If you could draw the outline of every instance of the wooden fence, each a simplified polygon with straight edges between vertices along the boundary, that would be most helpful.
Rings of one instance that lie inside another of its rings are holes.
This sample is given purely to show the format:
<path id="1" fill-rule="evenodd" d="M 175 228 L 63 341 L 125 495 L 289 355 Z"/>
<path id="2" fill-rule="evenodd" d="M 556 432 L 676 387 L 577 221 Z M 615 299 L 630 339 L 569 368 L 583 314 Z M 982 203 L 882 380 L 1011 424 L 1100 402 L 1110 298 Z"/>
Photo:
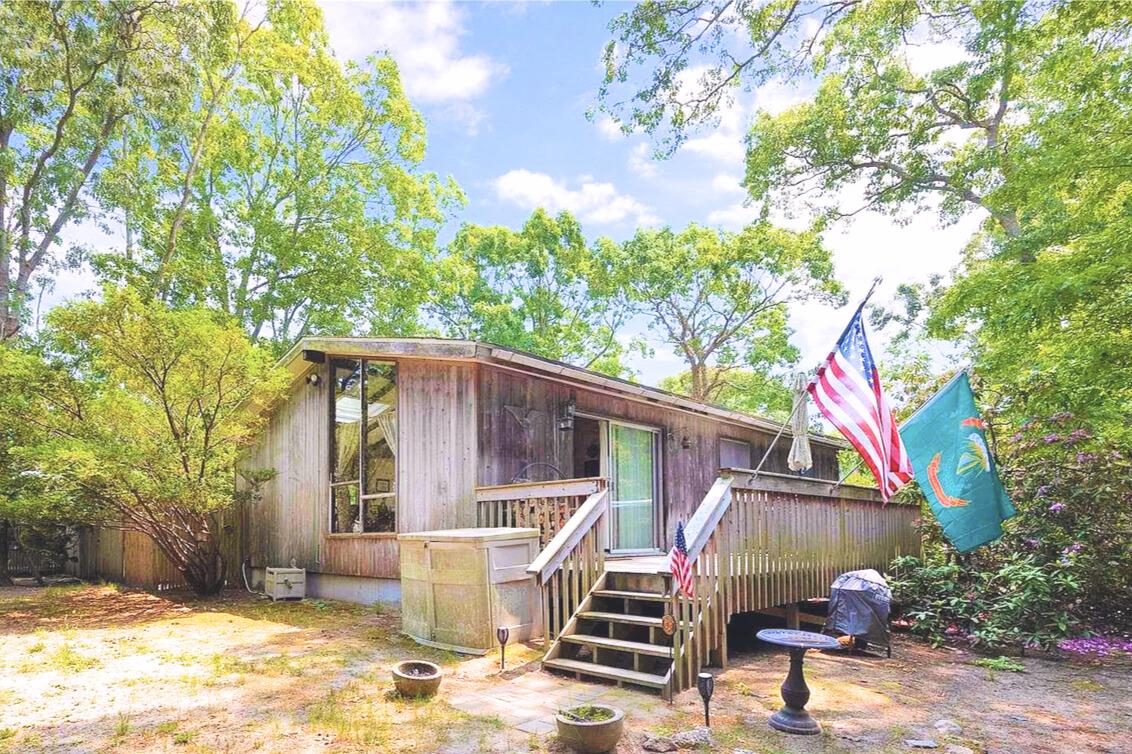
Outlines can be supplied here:
<path id="1" fill-rule="evenodd" d="M 480 487 L 476 487 L 477 513 L 477 525 L 481 527 L 513 527 L 536 528 L 540 530 L 540 549 L 545 547 L 576 513 L 589 496 L 606 487 L 606 479 L 595 477 Z"/>
<path id="2" fill-rule="evenodd" d="M 839 573 L 868 567 L 882 569 L 898 555 L 920 553 L 920 538 L 913 522 L 920 514 L 917 507 L 880 503 L 876 491 L 765 473 L 755 477 L 748 472 L 724 470 L 686 527 L 694 581 L 694 596 L 672 595 L 670 609 L 677 621 L 671 689 L 673 693 L 693 685 L 698 670 L 705 664 L 727 665 L 726 623 L 735 613 L 750 612 L 827 594 L 831 582 Z"/>

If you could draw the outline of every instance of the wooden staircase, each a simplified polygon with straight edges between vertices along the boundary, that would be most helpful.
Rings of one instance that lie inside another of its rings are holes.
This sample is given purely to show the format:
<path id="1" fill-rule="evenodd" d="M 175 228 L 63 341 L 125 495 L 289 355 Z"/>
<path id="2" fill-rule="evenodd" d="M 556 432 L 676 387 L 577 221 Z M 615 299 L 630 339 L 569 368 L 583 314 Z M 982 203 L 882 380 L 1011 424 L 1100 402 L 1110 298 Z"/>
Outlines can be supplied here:
<path id="1" fill-rule="evenodd" d="M 669 594 L 671 577 L 663 563 L 648 563 L 629 569 L 626 562 L 607 559 L 609 496 L 604 484 L 597 485 L 528 567 L 542 588 L 543 626 L 549 645 L 543 667 L 583 678 L 600 678 L 659 690 L 666 698 L 694 686 L 697 673 L 706 665 L 727 667 L 727 624 L 734 614 L 763 610 L 826 594 L 833 579 L 842 572 L 864 568 L 885 568 L 896 555 L 919 553 L 919 535 L 913 523 L 919 514 L 918 506 L 883 505 L 876 490 L 746 470 L 724 469 L 685 526 L 694 596 Z M 672 615 L 676 632 L 668 637 L 661 628 L 664 615 Z"/>
<path id="2" fill-rule="evenodd" d="M 564 627 L 549 649 L 543 663 L 544 668 L 570 673 L 579 678 L 593 677 L 661 690 L 668 686 L 673 664 L 672 637 L 666 636 L 660 626 L 670 597 L 666 592 L 666 577 L 656 574 L 606 572 L 583 600 L 574 616 Z"/>

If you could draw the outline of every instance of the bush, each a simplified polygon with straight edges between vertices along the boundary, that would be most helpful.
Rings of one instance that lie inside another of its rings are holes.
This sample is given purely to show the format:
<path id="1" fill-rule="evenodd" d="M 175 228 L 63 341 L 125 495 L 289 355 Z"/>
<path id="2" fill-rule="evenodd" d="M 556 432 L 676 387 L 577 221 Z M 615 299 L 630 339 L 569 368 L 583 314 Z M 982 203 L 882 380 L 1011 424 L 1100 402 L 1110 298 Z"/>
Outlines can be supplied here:
<path id="1" fill-rule="evenodd" d="M 996 422 L 996 454 L 1004 483 L 1017 509 L 1017 516 L 1005 523 L 1003 538 L 968 554 L 959 554 L 951 546 L 914 485 L 900 493 L 907 498 L 919 495 L 924 512 L 920 526 L 924 544 L 924 559 L 902 558 L 893 563 L 895 599 L 905 605 L 905 614 L 913 623 L 913 631 L 938 643 L 949 636 L 964 637 L 975 644 L 990 647 L 1046 646 L 1070 634 L 1128 634 L 1132 628 L 1132 512 L 1132 464 L 1123 450 L 1097 437 L 1064 411 L 1042 420 L 1031 419 L 1015 427 Z"/>
<path id="2" fill-rule="evenodd" d="M 912 631 L 938 644 L 949 638 L 965 638 L 973 645 L 988 648 L 1016 647 L 1023 651 L 1028 647 L 1048 648 L 1075 628 L 1070 609 L 1076 602 L 1079 584 L 1067 566 L 1059 563 L 1039 564 L 1032 555 L 1016 555 L 994 570 L 970 569 L 955 563 L 930 563 L 911 556 L 897 559 L 892 566 L 895 576 L 891 583 L 896 601 L 903 606 L 903 614 L 912 621 Z"/>

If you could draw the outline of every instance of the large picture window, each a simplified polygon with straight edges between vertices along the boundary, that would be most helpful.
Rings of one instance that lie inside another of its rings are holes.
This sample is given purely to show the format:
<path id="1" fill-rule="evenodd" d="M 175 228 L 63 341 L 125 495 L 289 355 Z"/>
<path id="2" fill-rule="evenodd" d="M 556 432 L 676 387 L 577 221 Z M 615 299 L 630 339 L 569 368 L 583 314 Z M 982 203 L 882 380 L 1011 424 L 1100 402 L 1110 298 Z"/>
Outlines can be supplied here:
<path id="1" fill-rule="evenodd" d="M 336 359 L 331 362 L 331 410 L 333 422 L 330 441 L 331 467 L 330 532 L 339 534 L 381 532 L 394 532 L 396 528 L 397 389 L 395 364 L 377 361 Z"/>

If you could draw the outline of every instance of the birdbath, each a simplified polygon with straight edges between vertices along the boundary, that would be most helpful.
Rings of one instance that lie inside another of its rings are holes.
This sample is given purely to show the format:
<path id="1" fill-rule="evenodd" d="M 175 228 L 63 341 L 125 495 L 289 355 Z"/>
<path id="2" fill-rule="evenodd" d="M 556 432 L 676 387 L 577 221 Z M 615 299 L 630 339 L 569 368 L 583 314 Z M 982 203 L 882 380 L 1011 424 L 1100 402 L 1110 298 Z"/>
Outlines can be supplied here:
<path id="1" fill-rule="evenodd" d="M 756 634 L 758 639 L 790 649 L 790 670 L 780 689 L 785 706 L 769 718 L 771 728 L 789 733 L 804 735 L 816 735 L 821 733 L 821 725 L 804 709 L 810 697 L 810 691 L 804 678 L 803 667 L 804 656 L 807 649 L 836 649 L 840 646 L 835 638 L 812 632 L 784 629 L 763 629 Z"/>

